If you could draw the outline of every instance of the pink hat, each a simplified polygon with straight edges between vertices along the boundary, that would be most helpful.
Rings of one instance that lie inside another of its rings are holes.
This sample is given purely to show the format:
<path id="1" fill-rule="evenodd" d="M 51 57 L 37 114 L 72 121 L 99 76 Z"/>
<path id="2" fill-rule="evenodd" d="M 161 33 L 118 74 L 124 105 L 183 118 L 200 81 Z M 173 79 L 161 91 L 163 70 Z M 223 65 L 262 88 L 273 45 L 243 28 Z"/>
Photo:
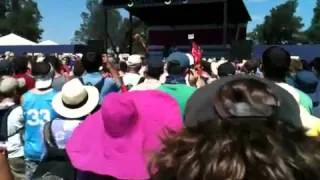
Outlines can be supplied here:
<path id="1" fill-rule="evenodd" d="M 182 128 L 182 119 L 179 106 L 173 98 L 165 93 L 158 91 L 138 91 L 120 94 L 118 93 L 113 93 L 106 96 L 100 110 L 87 118 L 74 132 L 67 145 L 67 152 L 74 167 L 82 171 L 87 171 L 102 175 L 106 175 L 121 179 L 136 179 L 134 180 L 148 179 L 149 175 L 147 167 L 149 159 L 153 152 L 158 151 L 161 145 L 161 138 L 168 129 L 178 131 Z"/>

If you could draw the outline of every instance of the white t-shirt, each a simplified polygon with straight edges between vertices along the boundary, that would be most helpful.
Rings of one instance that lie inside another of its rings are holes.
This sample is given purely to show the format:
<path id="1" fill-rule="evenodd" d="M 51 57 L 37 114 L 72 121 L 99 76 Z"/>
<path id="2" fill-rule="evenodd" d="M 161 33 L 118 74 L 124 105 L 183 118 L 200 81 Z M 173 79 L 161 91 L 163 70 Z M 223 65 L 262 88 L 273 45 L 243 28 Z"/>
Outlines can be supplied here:
<path id="1" fill-rule="evenodd" d="M 21 138 L 21 131 L 24 126 L 23 111 L 20 105 L 12 110 L 8 116 L 7 122 L 8 134 L 9 137 L 7 143 L 6 141 L 6 145 L 8 153 L 8 157 L 9 159 L 13 158 L 22 157 L 24 156 L 24 150 Z M 9 101 L 7 102 L 1 102 L 0 107 L 0 109 L 5 109 L 10 107 L 14 105 L 14 103 Z"/>
<path id="2" fill-rule="evenodd" d="M 161 82 L 159 80 L 153 79 L 145 79 L 143 83 L 137 85 L 131 88 L 130 91 L 139 91 L 148 90 L 152 90 L 156 89 L 161 86 Z"/>
<path id="3" fill-rule="evenodd" d="M 124 73 L 126 74 L 122 77 L 124 78 L 122 79 L 125 86 L 136 86 L 138 84 L 142 77 L 138 74 L 132 73 Z"/>

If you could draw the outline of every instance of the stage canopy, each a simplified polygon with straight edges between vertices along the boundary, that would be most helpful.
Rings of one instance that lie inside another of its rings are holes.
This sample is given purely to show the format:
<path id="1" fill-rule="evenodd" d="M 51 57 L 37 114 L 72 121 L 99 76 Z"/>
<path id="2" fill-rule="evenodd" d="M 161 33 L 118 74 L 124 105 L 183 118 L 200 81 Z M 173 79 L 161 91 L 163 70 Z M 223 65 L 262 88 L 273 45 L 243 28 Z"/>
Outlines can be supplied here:
<path id="1" fill-rule="evenodd" d="M 0 46 L 8 46 L 25 45 L 36 45 L 36 43 L 24 38 L 12 33 L 1 37 L 0 38 Z"/>
<path id="2" fill-rule="evenodd" d="M 57 45 L 59 44 L 51 40 L 46 40 L 44 41 L 43 41 L 37 44 L 40 45 Z"/>
<path id="3" fill-rule="evenodd" d="M 227 10 L 227 24 L 244 24 L 248 23 L 251 19 L 243 0 L 172 0 L 172 3 L 169 5 L 165 5 L 163 0 L 132 0 L 136 3 L 131 7 L 129 7 L 130 0 L 104 0 L 103 3 L 108 8 L 125 8 L 135 16 L 139 18 L 143 21 L 149 26 L 158 25 L 190 25 L 217 24 L 224 24 L 224 11 Z"/>
<path id="4" fill-rule="evenodd" d="M 8 51 L 13 52 L 16 54 L 21 55 L 27 53 L 42 53 L 46 54 L 55 53 L 81 53 L 86 52 L 86 46 L 82 45 L 34 45 L 30 46 L 0 46 L 0 54 L 5 52 Z"/>

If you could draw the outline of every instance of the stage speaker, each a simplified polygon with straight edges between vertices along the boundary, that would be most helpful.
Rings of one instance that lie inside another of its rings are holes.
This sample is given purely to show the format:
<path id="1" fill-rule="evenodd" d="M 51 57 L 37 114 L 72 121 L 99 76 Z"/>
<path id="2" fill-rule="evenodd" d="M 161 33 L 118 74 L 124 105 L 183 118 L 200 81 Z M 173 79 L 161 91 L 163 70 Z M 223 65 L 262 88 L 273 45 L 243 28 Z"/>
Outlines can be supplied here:
<path id="1" fill-rule="evenodd" d="M 105 41 L 103 40 L 89 40 L 87 43 L 87 51 L 90 52 L 106 52 L 105 43 Z"/>
<path id="2" fill-rule="evenodd" d="M 236 40 L 238 41 L 233 41 L 231 47 L 231 52 L 230 54 L 232 59 L 236 60 L 240 60 L 244 59 L 248 60 L 251 59 L 252 52 L 253 46 L 253 41 L 249 40 Z"/>

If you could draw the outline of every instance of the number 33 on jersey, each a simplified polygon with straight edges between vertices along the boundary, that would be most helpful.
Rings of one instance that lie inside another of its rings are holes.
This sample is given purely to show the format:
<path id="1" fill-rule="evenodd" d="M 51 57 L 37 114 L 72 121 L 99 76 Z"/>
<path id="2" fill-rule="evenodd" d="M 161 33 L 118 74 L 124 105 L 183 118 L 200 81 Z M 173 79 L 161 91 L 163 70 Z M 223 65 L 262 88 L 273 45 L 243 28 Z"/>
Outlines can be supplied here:
<path id="1" fill-rule="evenodd" d="M 45 123 L 50 121 L 51 119 L 51 115 L 50 110 L 46 109 L 39 109 L 41 110 L 35 109 L 31 109 L 26 112 L 27 118 L 27 119 L 26 123 L 31 126 L 43 126 Z"/>

